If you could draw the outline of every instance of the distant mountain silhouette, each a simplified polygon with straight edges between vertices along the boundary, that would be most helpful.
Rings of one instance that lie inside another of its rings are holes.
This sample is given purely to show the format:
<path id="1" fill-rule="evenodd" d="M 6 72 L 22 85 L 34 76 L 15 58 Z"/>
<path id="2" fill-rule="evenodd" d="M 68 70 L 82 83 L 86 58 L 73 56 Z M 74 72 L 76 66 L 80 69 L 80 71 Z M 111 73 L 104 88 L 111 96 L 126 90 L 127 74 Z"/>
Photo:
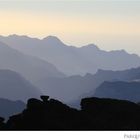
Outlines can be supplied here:
<path id="1" fill-rule="evenodd" d="M 34 97 L 37 98 L 42 94 L 40 90 L 33 86 L 30 82 L 26 80 L 19 74 L 13 71 L 9 70 L 0 70 L 0 98 L 3 98 L 15 101 L 16 100 L 21 100 L 25 102 L 26 102 L 28 98 Z"/>
<path id="2" fill-rule="evenodd" d="M 64 102 L 66 103 L 73 102 L 73 100 L 75 100 L 79 99 L 79 97 L 85 93 L 88 93 L 93 90 L 94 86 L 95 86 L 96 82 L 91 74 L 87 74 L 87 75 L 83 77 L 81 76 L 73 76 L 62 78 L 44 78 L 44 79 L 39 81 L 36 85 L 38 87 L 47 93 L 50 97 L 59 99 L 59 100 Z"/>
<path id="3" fill-rule="evenodd" d="M 23 102 L 18 100 L 19 101 L 13 101 L 6 99 L 0 98 L 0 116 L 5 118 L 6 119 L 7 119 L 11 116 L 17 114 L 21 112 L 25 109 L 26 106 L 24 102 L 23 104 Z"/>
<path id="4" fill-rule="evenodd" d="M 60 78 L 45 78 L 42 80 L 38 81 L 38 82 L 36 85 L 42 89 L 46 93 L 50 96 L 54 98 L 56 98 L 66 103 L 74 104 L 72 105 L 80 104 L 75 102 L 80 101 L 80 99 L 88 96 L 91 97 L 93 96 L 96 89 L 98 87 L 104 82 L 107 81 L 113 82 L 114 81 L 124 81 L 128 82 L 139 81 L 140 77 L 140 67 L 137 68 L 134 68 L 126 70 L 120 71 L 102 70 L 98 70 L 98 72 L 97 73 L 93 75 L 91 74 L 87 74 L 84 76 L 79 76 L 77 75 L 68 77 Z"/>
<path id="5" fill-rule="evenodd" d="M 56 67 L 49 63 L 36 57 L 26 55 L 16 50 L 11 48 L 5 44 L 0 42 L 0 69 L 7 69 L 12 70 L 19 73 L 23 76 L 28 80 L 29 80 L 33 83 L 34 83 L 39 80 L 45 77 L 63 77 L 64 75 L 64 74 L 60 72 L 60 71 L 56 69 Z"/>
<path id="6" fill-rule="evenodd" d="M 134 102 L 140 102 L 140 82 L 127 82 L 117 81 L 115 82 L 105 82 L 98 87 L 95 92 L 93 96 L 103 98 L 110 98 L 117 99 L 128 100 Z"/>
<path id="7" fill-rule="evenodd" d="M 3 118 L 0 118 L 0 129 L 3 130 L 140 130 L 140 106 L 134 103 L 122 100 L 106 99 L 92 98 L 88 98 L 82 99 L 81 104 L 81 109 L 79 110 L 70 107 L 64 104 L 57 100 L 53 99 L 49 99 L 49 97 L 47 96 L 41 96 L 42 101 L 34 98 L 29 99 L 27 105 L 26 109 L 21 113 L 10 117 L 8 121 L 5 124 Z"/>
<path id="8" fill-rule="evenodd" d="M 140 57 L 134 54 L 129 54 L 125 51 L 124 50 L 112 51 L 109 52 L 99 49 L 96 45 L 92 44 L 79 48 L 72 46 L 65 45 L 61 40 L 56 37 L 52 36 L 49 36 L 41 40 L 36 38 L 31 38 L 27 36 L 24 36 L 13 35 L 6 37 L 0 36 L 0 41 L 1 41 L 7 44 L 13 48 L 25 53 L 26 54 L 36 56 L 53 64 L 61 71 L 67 75 L 71 76 L 72 75 L 84 75 L 87 73 L 92 73 L 92 74 L 96 73 L 98 69 L 120 70 L 129 69 L 133 67 L 137 67 L 140 66 Z"/>
<path id="9" fill-rule="evenodd" d="M 106 81 L 111 79 L 113 80 L 120 81 L 118 80 L 123 81 L 121 80 L 126 81 L 132 81 L 139 80 L 140 78 L 140 67 L 136 67 L 138 68 L 133 68 L 121 71 L 104 70 L 99 69 L 98 71 L 94 76 L 95 78 L 99 77 L 97 78 L 101 80 L 102 79 L 106 80 Z"/>

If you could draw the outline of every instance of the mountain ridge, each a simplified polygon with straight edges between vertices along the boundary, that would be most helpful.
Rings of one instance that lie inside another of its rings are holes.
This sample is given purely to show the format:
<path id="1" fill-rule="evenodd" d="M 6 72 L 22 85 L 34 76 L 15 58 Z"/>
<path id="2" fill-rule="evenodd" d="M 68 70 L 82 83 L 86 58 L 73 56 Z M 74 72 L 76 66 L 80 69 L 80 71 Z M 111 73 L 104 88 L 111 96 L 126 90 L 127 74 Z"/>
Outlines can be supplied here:
<path id="1" fill-rule="evenodd" d="M 54 98 L 56 98 L 60 100 L 61 101 L 68 103 L 75 101 L 73 100 L 78 100 L 85 97 L 89 96 L 90 97 L 94 96 L 94 93 L 97 87 L 98 88 L 103 82 L 108 81 L 108 82 L 119 81 L 129 82 L 138 81 L 140 78 L 140 67 L 136 68 L 132 68 L 127 70 L 121 71 L 103 70 L 97 70 L 99 71 L 95 74 L 94 75 L 89 73 L 84 76 L 80 76 L 80 75 L 73 76 L 61 78 L 55 78 L 45 79 L 44 77 L 43 81 L 39 81 L 37 84 L 37 86 L 47 92 L 48 95 Z M 76 104 L 75 102 L 74 104 Z"/>
<path id="2" fill-rule="evenodd" d="M 98 46 L 93 43 L 88 43 L 82 46 L 78 47 L 75 45 L 68 45 L 65 43 L 60 39 L 56 36 L 54 35 L 49 35 L 45 37 L 41 38 L 28 36 L 29 35 L 22 35 L 14 34 L 10 34 L 12 35 L 8 35 L 6 36 L 0 35 L 1 40 L 3 37 L 3 39 L 6 38 L 21 38 L 32 39 L 40 41 L 47 40 L 47 39 L 52 40 L 50 39 L 55 40 L 59 42 L 60 42 L 65 45 L 71 47 L 79 48 L 80 50 L 80 48 L 91 47 L 91 48 L 94 47 L 98 50 L 101 50 L 107 52 L 125 52 L 132 55 L 134 55 L 132 54 L 136 55 L 140 56 L 137 54 L 128 52 L 124 49 L 114 50 L 108 50 L 110 51 L 100 49 Z"/>
<path id="3" fill-rule="evenodd" d="M 0 116 L 5 118 L 6 119 L 7 119 L 11 116 L 16 114 L 19 113 L 24 110 L 26 106 L 24 102 L 19 100 L 13 101 L 15 100 L 11 100 L 4 98 L 0 98 Z"/>
<path id="4" fill-rule="evenodd" d="M 60 40 L 60 39 L 55 36 L 50 36 L 46 37 L 43 39 L 31 38 L 27 36 L 23 36 L 13 35 L 15 36 L 4 37 L 0 36 L 0 41 L 1 41 L 8 44 L 9 46 L 22 52 L 29 55 L 35 56 L 49 62 L 58 68 L 60 71 L 69 76 L 74 75 L 85 75 L 86 73 L 90 73 L 95 74 L 99 68 L 104 69 L 119 70 L 123 70 L 131 68 L 140 66 L 140 57 L 136 54 L 131 54 L 127 52 L 124 50 L 118 50 L 108 51 L 102 50 L 95 45 L 93 44 L 89 44 L 78 48 L 74 46 L 67 45 Z"/>
<path id="5" fill-rule="evenodd" d="M 28 81 L 22 76 L 18 73 L 14 71 L 10 70 L 0 70 L 0 98 L 8 99 L 9 100 L 13 101 L 18 100 L 22 100 L 20 101 L 26 102 L 26 100 L 30 97 L 34 97 L 38 98 L 42 92 Z"/>
<path id="6" fill-rule="evenodd" d="M 23 53 L 17 50 L 10 47 L 2 42 L 2 44 L 0 41 L 0 69 L 9 69 L 15 71 L 19 73 L 27 79 L 32 82 L 34 82 L 41 79 L 42 78 L 49 76 L 49 77 L 52 76 L 61 77 L 66 76 L 63 73 L 58 70 L 55 66 L 50 63 L 46 61 L 41 59 L 34 56 L 30 56 Z"/>
<path id="7" fill-rule="evenodd" d="M 93 95 L 94 97 L 105 98 L 111 98 L 115 99 L 126 100 L 131 101 L 137 103 L 140 101 L 140 82 L 132 81 L 131 82 L 125 81 L 116 81 L 112 82 L 110 81 L 106 81 L 102 83 L 95 91 L 94 95 Z"/>

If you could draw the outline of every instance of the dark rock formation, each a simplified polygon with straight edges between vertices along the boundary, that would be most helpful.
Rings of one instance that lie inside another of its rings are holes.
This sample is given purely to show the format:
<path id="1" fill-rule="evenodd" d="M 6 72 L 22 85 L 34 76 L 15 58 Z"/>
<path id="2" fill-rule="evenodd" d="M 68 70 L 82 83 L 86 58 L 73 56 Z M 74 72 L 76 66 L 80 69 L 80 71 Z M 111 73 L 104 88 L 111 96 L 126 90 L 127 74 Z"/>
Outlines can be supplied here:
<path id="1" fill-rule="evenodd" d="M 140 107 L 136 104 L 128 101 L 122 100 L 109 99 L 91 98 L 86 98 L 81 101 L 81 106 L 82 110 L 80 111 L 87 113 L 87 115 L 92 119 L 89 121 L 96 121 L 95 125 L 91 128 L 95 129 L 94 128 L 96 125 L 97 130 L 136 130 L 140 129 Z"/>
<path id="2" fill-rule="evenodd" d="M 5 125 L 4 121 L 5 119 L 1 117 L 0 118 L 0 130 L 4 130 L 5 129 Z"/>
<path id="3" fill-rule="evenodd" d="M 3 130 L 140 130 L 140 106 L 134 103 L 127 101 L 122 100 L 106 99 L 92 98 L 88 98 L 82 99 L 81 104 L 81 110 L 78 110 L 70 107 L 64 104 L 57 100 L 53 99 L 49 99 L 49 97 L 47 96 L 41 96 L 42 101 L 34 98 L 28 100 L 27 106 L 25 110 L 21 113 L 10 117 L 8 121 L 5 124 L 3 118 L 0 118 L 0 129 Z"/>
<path id="4" fill-rule="evenodd" d="M 44 101 L 42 102 L 47 102 L 49 98 L 49 96 L 43 96 L 39 97 Z"/>

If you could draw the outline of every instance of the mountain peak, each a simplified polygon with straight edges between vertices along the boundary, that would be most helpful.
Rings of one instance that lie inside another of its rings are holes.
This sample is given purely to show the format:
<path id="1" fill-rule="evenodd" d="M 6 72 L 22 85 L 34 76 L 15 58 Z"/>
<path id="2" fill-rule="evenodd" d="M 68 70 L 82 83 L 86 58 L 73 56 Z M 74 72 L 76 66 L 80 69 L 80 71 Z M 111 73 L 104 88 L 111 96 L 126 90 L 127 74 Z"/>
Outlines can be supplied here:
<path id="1" fill-rule="evenodd" d="M 42 39 L 45 40 L 53 40 L 60 41 L 60 40 L 58 37 L 54 36 L 50 36 L 52 35 L 48 36 Z"/>
<path id="2" fill-rule="evenodd" d="M 43 37 L 43 41 L 47 42 L 49 45 L 56 46 L 61 46 L 65 44 L 57 37 L 55 36 L 48 36 L 44 38 Z"/>
<path id="3" fill-rule="evenodd" d="M 93 49 L 96 50 L 101 50 L 94 44 L 89 44 L 81 47 L 84 48 Z"/>

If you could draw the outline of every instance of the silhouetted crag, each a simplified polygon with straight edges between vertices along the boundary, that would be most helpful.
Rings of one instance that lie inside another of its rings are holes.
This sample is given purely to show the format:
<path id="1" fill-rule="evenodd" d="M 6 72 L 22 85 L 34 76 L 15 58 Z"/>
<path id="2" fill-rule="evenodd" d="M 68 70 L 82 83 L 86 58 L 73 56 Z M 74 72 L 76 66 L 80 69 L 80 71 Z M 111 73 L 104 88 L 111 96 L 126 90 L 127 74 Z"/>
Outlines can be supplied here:
<path id="1" fill-rule="evenodd" d="M 35 99 L 33 98 L 28 100 L 27 107 L 23 112 L 14 116 L 10 117 L 7 123 L 5 124 L 3 123 L 4 119 L 0 119 L 0 127 L 2 131 L 4 129 L 9 130 L 140 130 L 140 106 L 134 103 L 127 101 L 109 99 L 89 98 L 82 99 L 81 104 L 81 110 L 78 110 L 70 107 L 64 104 L 57 100 L 53 99 L 49 99 L 49 97 L 47 96 L 41 96 L 41 100 Z"/>
<path id="2" fill-rule="evenodd" d="M 128 101 L 111 99 L 107 99 L 91 98 L 86 98 L 88 99 L 83 99 L 81 103 L 82 110 L 81 111 L 87 114 L 91 120 L 88 120 L 92 122 L 94 119 L 95 123 L 95 126 L 92 126 L 93 129 L 110 130 L 140 130 L 140 107 L 136 104 Z"/>

